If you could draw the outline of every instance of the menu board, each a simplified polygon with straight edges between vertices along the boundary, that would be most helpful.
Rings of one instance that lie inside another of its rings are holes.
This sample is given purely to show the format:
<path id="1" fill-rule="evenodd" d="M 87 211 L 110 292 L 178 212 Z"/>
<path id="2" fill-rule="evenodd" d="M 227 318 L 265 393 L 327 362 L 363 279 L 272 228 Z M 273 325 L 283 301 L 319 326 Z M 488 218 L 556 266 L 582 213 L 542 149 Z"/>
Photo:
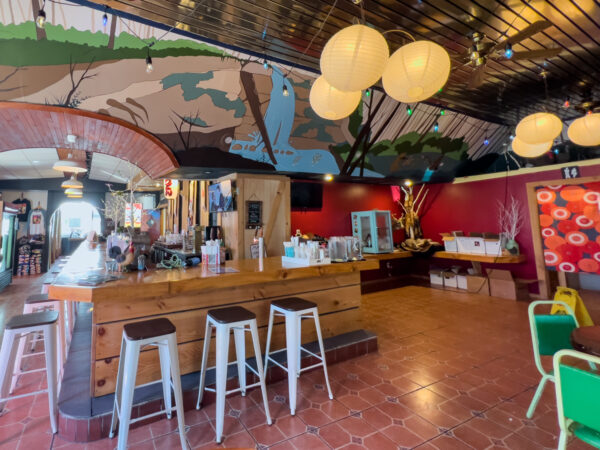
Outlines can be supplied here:
<path id="1" fill-rule="evenodd" d="M 262 225 L 262 201 L 246 201 L 246 229 L 253 229 L 257 227 Z"/>

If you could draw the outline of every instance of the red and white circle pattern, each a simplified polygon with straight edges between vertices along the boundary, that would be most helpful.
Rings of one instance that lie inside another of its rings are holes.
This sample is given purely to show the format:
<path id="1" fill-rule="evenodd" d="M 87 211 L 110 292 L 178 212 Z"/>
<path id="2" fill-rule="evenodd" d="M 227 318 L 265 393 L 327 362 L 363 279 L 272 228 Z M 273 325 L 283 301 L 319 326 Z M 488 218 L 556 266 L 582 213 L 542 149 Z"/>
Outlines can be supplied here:
<path id="1" fill-rule="evenodd" d="M 563 262 L 558 265 L 558 269 L 563 272 L 575 272 L 577 271 L 577 267 L 573 264 L 569 262 Z"/>
<path id="2" fill-rule="evenodd" d="M 549 237 L 554 236 L 557 234 L 555 229 L 551 228 L 543 228 L 541 232 L 542 236 L 546 238 Z"/>
<path id="3" fill-rule="evenodd" d="M 545 251 L 544 252 L 544 257 L 546 265 L 552 266 L 557 264 L 559 260 L 559 258 L 558 254 L 553 251 L 547 250 Z"/>
<path id="4" fill-rule="evenodd" d="M 586 203 L 593 204 L 599 204 L 600 202 L 600 192 L 590 191 L 584 194 L 583 199 Z"/>
<path id="5" fill-rule="evenodd" d="M 598 253 L 593 254 L 593 258 L 597 261 L 600 262 L 600 252 L 596 252 Z"/>
<path id="6" fill-rule="evenodd" d="M 584 215 L 578 215 L 575 219 L 576 224 L 580 227 L 583 228 L 590 228 L 594 227 L 594 221 L 590 219 Z"/>
<path id="7" fill-rule="evenodd" d="M 587 236 L 583 233 L 574 231 L 575 232 L 571 232 L 566 235 L 567 242 L 568 242 L 573 245 L 577 246 L 581 246 L 587 244 L 588 240 Z"/>
<path id="8" fill-rule="evenodd" d="M 553 217 L 558 220 L 565 220 L 569 218 L 571 213 L 566 208 L 562 207 L 558 207 L 553 209 L 551 213 L 552 217 Z"/>

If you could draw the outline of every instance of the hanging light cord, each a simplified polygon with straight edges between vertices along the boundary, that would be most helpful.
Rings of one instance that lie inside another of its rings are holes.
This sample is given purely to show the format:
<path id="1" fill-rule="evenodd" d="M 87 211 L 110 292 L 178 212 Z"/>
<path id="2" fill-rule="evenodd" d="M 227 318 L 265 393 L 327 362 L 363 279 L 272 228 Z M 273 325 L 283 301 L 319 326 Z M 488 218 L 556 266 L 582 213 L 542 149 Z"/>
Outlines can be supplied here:
<path id="1" fill-rule="evenodd" d="M 383 35 L 387 34 L 388 33 L 394 33 L 392 32 L 400 33 L 404 34 L 406 36 L 414 42 L 416 42 L 416 40 L 411 34 L 404 30 L 398 29 L 391 29 L 380 33 Z"/>
<path id="2" fill-rule="evenodd" d="M 294 64 L 292 67 L 290 67 L 284 76 L 284 78 L 290 75 L 290 74 L 298 65 L 303 59 L 309 49 L 312 45 L 315 39 L 319 36 L 323 29 L 330 16 L 336 7 L 338 0 L 335 0 L 327 15 L 321 24 L 316 34 L 314 34 L 308 45 L 302 53 L 300 57 Z"/>

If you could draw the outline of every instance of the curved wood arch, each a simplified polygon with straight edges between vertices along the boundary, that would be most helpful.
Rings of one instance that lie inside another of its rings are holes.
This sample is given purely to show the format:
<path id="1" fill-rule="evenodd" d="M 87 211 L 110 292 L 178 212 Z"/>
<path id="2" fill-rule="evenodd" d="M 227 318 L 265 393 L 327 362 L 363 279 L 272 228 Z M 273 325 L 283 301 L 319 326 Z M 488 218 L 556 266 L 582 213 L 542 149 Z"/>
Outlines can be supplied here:
<path id="1" fill-rule="evenodd" d="M 161 178 L 180 166 L 170 149 L 156 137 L 144 130 L 121 119 L 83 110 L 63 107 L 16 102 L 0 102 L 0 152 L 10 150 L 30 148 L 66 148 L 106 154 L 125 160 L 137 166 L 153 179 Z M 78 138 L 75 144 L 67 143 L 67 134 L 75 134 Z"/>

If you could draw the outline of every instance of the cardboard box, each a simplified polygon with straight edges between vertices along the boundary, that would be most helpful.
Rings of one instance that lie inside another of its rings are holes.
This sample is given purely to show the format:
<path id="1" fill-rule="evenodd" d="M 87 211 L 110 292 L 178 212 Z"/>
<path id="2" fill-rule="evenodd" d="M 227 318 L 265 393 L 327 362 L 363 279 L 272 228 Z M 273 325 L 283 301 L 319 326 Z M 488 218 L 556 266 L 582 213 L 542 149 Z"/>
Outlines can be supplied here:
<path id="1" fill-rule="evenodd" d="M 463 253 L 472 254 L 476 254 L 485 255 L 485 245 L 483 237 L 474 237 L 472 236 L 466 237 L 456 237 L 457 243 L 458 252 Z"/>
<path id="2" fill-rule="evenodd" d="M 481 294 L 482 295 L 490 295 L 489 283 L 488 278 L 483 275 L 479 274 L 475 275 L 471 274 L 466 274 L 466 288 L 468 292 Z"/>
<path id="3" fill-rule="evenodd" d="M 485 254 L 491 256 L 500 256 L 503 254 L 503 250 L 506 244 L 506 238 L 504 234 L 498 234 L 484 233 L 484 238 Z"/>
<path id="4" fill-rule="evenodd" d="M 512 300 L 529 300 L 529 291 L 526 283 L 521 283 L 516 281 L 509 270 L 493 269 L 487 269 L 490 288 L 490 295 L 496 297 L 504 298 Z"/>
<path id="5" fill-rule="evenodd" d="M 446 252 L 458 252 L 458 249 L 456 237 L 452 235 L 449 233 L 439 233 L 441 234 L 445 249 Z"/>
<path id="6" fill-rule="evenodd" d="M 458 289 L 465 290 L 467 290 L 468 287 L 467 282 L 467 274 L 465 273 L 459 273 L 456 275 L 457 285 Z"/>
<path id="7" fill-rule="evenodd" d="M 457 278 L 455 273 L 451 271 L 443 271 L 444 288 L 457 288 Z"/>
<path id="8" fill-rule="evenodd" d="M 439 269 L 433 269 L 429 271 L 430 277 L 430 284 L 439 287 L 444 285 L 443 270 Z"/>

